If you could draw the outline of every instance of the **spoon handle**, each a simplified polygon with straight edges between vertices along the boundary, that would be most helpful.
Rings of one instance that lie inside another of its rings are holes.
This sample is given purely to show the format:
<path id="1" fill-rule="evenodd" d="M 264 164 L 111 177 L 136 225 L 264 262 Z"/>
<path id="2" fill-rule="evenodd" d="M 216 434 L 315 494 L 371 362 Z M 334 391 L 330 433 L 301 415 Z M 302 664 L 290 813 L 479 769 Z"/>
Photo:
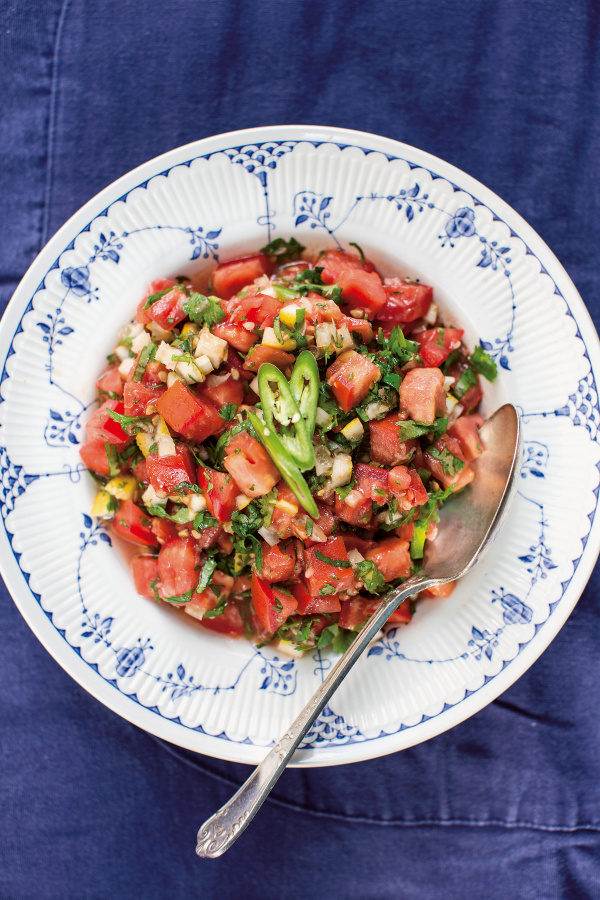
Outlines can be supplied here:
<path id="1" fill-rule="evenodd" d="M 196 851 L 199 856 L 205 858 L 215 858 L 221 856 L 235 841 L 250 823 L 284 770 L 290 758 L 326 703 L 369 643 L 404 599 L 429 585 L 434 580 L 412 575 L 401 587 L 386 596 L 345 653 L 336 664 L 290 727 L 231 799 L 199 828 Z"/>

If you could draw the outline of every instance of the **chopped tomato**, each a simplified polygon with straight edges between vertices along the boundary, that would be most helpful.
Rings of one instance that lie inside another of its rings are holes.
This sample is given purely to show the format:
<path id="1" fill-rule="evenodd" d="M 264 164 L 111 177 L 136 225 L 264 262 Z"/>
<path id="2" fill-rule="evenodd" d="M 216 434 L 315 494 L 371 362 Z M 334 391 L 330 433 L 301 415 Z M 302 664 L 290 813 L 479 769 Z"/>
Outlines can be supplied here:
<path id="1" fill-rule="evenodd" d="M 212 526 L 203 528 L 200 533 L 200 538 L 196 539 L 197 546 L 201 549 L 207 549 L 213 546 L 219 539 L 222 533 L 222 526 Z"/>
<path id="2" fill-rule="evenodd" d="M 369 260 L 363 259 L 359 256 L 353 253 L 333 249 L 327 251 L 318 261 L 316 265 L 322 268 L 322 280 L 327 284 L 332 284 L 338 281 L 343 271 L 361 270 L 367 272 L 374 272 L 374 266 Z"/>
<path id="3" fill-rule="evenodd" d="M 232 376 L 230 372 L 225 375 L 217 375 L 213 374 L 209 375 L 201 390 L 199 392 L 199 396 L 208 400 L 217 410 L 221 410 L 226 404 L 236 405 L 239 407 L 244 401 L 244 382 L 240 377 L 236 381 Z"/>
<path id="4" fill-rule="evenodd" d="M 397 411 L 378 421 L 374 420 L 369 423 L 371 456 L 374 461 L 390 466 L 398 465 L 411 459 L 418 444 L 417 439 L 410 439 L 402 442 L 399 437 L 398 424 L 400 417 Z"/>
<path id="5" fill-rule="evenodd" d="M 226 368 L 230 373 L 237 372 L 238 376 L 236 379 L 232 373 L 234 380 L 244 379 L 250 381 L 254 378 L 254 374 L 244 369 L 243 366 L 244 360 L 230 344 L 225 364 Z"/>
<path id="6" fill-rule="evenodd" d="M 343 500 L 336 492 L 335 501 L 335 514 L 343 521 L 355 527 L 359 527 L 368 525 L 372 518 L 373 512 L 373 503 L 369 496 L 366 496 L 360 488 L 353 488 Z"/>
<path id="7" fill-rule="evenodd" d="M 166 541 L 159 550 L 158 563 L 159 574 L 162 584 L 160 593 L 163 600 L 169 602 L 171 598 L 179 598 L 183 595 L 194 591 L 199 579 L 199 572 L 197 568 L 200 559 L 195 541 L 190 537 L 182 539 L 177 538 Z"/>
<path id="8" fill-rule="evenodd" d="M 280 590 L 272 587 L 269 582 L 257 575 L 254 569 L 252 576 L 252 602 L 257 615 L 264 627 L 270 634 L 274 633 L 297 608 L 297 602 L 295 598 Z"/>
<path id="9" fill-rule="evenodd" d="M 186 293 L 180 289 L 176 288 L 156 300 L 145 312 L 149 315 L 151 320 L 155 322 L 165 330 L 170 332 L 181 321 L 187 317 L 183 307 L 184 302 L 187 298 Z"/>
<path id="10" fill-rule="evenodd" d="M 96 382 L 96 389 L 100 395 L 108 395 L 108 399 L 115 399 L 122 396 L 123 392 L 123 382 L 117 366 L 113 366 L 100 375 Z"/>
<path id="11" fill-rule="evenodd" d="M 177 283 L 175 280 L 166 278 L 159 278 L 150 283 L 147 287 L 146 295 L 140 302 L 137 309 L 136 321 L 140 323 L 147 324 L 152 320 L 148 310 L 144 309 L 147 299 L 154 294 L 167 289 L 176 287 Z"/>
<path id="12" fill-rule="evenodd" d="M 203 628 L 231 637 L 240 637 L 245 635 L 245 627 L 244 622 L 239 605 L 234 599 L 229 599 L 223 612 L 217 616 L 210 618 L 203 617 L 200 623 Z M 186 606 L 186 613 L 189 607 Z"/>
<path id="13" fill-rule="evenodd" d="M 335 517 L 331 509 L 323 502 L 316 500 L 316 504 L 319 511 L 319 518 L 311 520 L 320 528 L 326 536 L 331 535 L 335 524 Z M 307 530 L 307 536 L 304 540 L 307 547 L 319 543 L 313 539 L 312 535 L 316 532 L 314 528 L 310 535 Z M 308 530 L 310 531 L 310 526 Z"/>
<path id="14" fill-rule="evenodd" d="M 484 448 L 483 443 L 479 435 L 478 430 L 484 423 L 483 418 L 477 414 L 459 417 L 450 427 L 447 433 L 458 440 L 467 463 L 480 456 Z"/>
<path id="15" fill-rule="evenodd" d="M 407 511 L 415 506 L 422 505 L 428 501 L 429 497 L 426 489 L 419 474 L 415 469 L 404 466 L 396 466 L 387 473 L 389 493 L 399 501 L 399 508 L 403 511 Z"/>
<path id="16" fill-rule="evenodd" d="M 377 504 L 381 505 L 387 502 L 389 498 L 388 483 L 388 474 L 385 469 L 360 463 L 354 467 L 354 475 L 358 483 L 359 490 L 367 497 Z"/>
<path id="17" fill-rule="evenodd" d="M 263 345 L 259 345 L 252 348 L 248 354 L 244 363 L 244 369 L 251 371 L 256 373 L 263 363 L 271 363 L 283 371 L 288 368 L 294 365 L 295 357 L 291 354 L 277 348 L 268 347 Z"/>
<path id="18" fill-rule="evenodd" d="M 130 416 L 146 416 L 148 403 L 155 406 L 157 401 L 166 390 L 166 386 L 149 387 L 143 384 L 131 381 L 127 381 L 124 386 L 123 395 L 124 414 Z"/>
<path id="19" fill-rule="evenodd" d="M 217 431 L 222 427 L 223 421 L 214 407 L 208 400 L 201 399 L 191 392 L 181 381 L 177 381 L 159 398 L 156 405 L 159 413 L 174 430 L 191 440 L 200 443 Z"/>
<path id="20" fill-rule="evenodd" d="M 136 592 L 140 595 L 149 599 L 155 599 L 157 595 L 157 591 L 159 583 L 158 562 L 156 557 L 150 556 L 137 556 L 132 559 L 132 570 Z"/>
<path id="21" fill-rule="evenodd" d="M 359 309 L 364 311 L 367 317 L 374 318 L 386 301 L 386 296 L 380 276 L 375 272 L 370 273 L 359 269 L 344 270 L 339 276 L 338 283 L 341 289 L 341 297 L 350 310 Z"/>
<path id="22" fill-rule="evenodd" d="M 372 386 L 382 377 L 379 368 L 364 356 L 353 350 L 342 353 L 334 363 L 327 369 L 327 380 L 336 399 L 343 411 L 347 413 L 361 402 L 367 395 Z"/>
<path id="23" fill-rule="evenodd" d="M 398 324 L 412 322 L 426 315 L 430 307 L 433 296 L 433 288 L 419 283 L 408 282 L 398 278 L 384 279 L 384 289 L 386 296 L 386 302 L 377 314 L 377 321 Z"/>
<path id="24" fill-rule="evenodd" d="M 212 334 L 224 340 L 234 348 L 243 353 L 247 353 L 250 349 L 258 340 L 258 335 L 238 324 L 225 323 L 213 326 L 211 330 Z"/>
<path id="25" fill-rule="evenodd" d="M 168 370 L 164 364 L 156 360 L 150 360 L 147 364 L 142 379 L 142 384 L 148 387 L 165 387 L 165 383 L 167 379 Z M 135 361 L 140 358 L 139 357 L 139 354 Z"/>
<path id="26" fill-rule="evenodd" d="M 106 442 L 100 438 L 86 441 L 79 449 L 80 456 L 85 466 L 98 474 L 106 476 L 110 476 L 110 467 L 106 449 Z"/>
<path id="27" fill-rule="evenodd" d="M 270 528 L 282 539 L 292 536 L 292 521 L 296 515 L 303 510 L 298 501 L 288 485 L 282 482 L 278 487 L 277 501 L 273 511 Z"/>
<path id="28" fill-rule="evenodd" d="M 156 537 L 151 528 L 151 520 L 146 513 L 130 500 L 121 501 L 112 523 L 112 527 L 118 535 L 131 542 L 148 546 L 157 546 L 158 542 Z"/>
<path id="29" fill-rule="evenodd" d="M 434 422 L 436 414 L 446 412 L 446 396 L 443 388 L 444 376 L 440 369 L 434 368 L 413 368 L 406 375 L 400 386 L 400 408 L 408 413 L 409 417 L 414 421 L 430 425 Z"/>
<path id="30" fill-rule="evenodd" d="M 304 550 L 300 541 L 293 540 L 285 543 L 281 543 L 271 546 L 263 542 L 262 546 L 263 552 L 262 578 L 271 583 L 297 579 L 303 570 L 304 562 Z"/>
<path id="31" fill-rule="evenodd" d="M 234 582 L 234 578 L 216 568 L 211 578 L 211 585 L 201 592 L 194 592 L 190 602 L 186 607 L 186 612 L 198 619 L 202 619 L 205 613 L 215 608 L 224 598 L 228 598 L 232 591 Z"/>
<path id="32" fill-rule="evenodd" d="M 430 471 L 434 477 L 445 489 L 453 485 L 456 492 L 472 481 L 474 477 L 474 472 L 468 464 L 458 439 L 449 434 L 445 434 L 435 441 L 434 446 L 439 453 L 444 455 L 445 459 L 437 459 L 428 449 L 424 453 L 424 467 Z M 459 467 L 462 462 L 463 466 Z"/>
<path id="33" fill-rule="evenodd" d="M 101 439 L 102 441 L 117 445 L 124 445 L 132 440 L 130 436 L 123 429 L 120 424 L 116 421 L 108 414 L 108 410 L 114 411 L 116 414 L 124 415 L 124 405 L 121 401 L 107 400 L 91 415 L 86 424 L 87 435 L 89 440 Z"/>
<path id="34" fill-rule="evenodd" d="M 239 488 L 246 496 L 253 497 L 264 495 L 270 491 L 280 479 L 279 472 L 267 453 L 257 440 L 244 431 L 236 435 L 227 445 L 225 449 L 225 458 L 223 464 L 234 480 Z"/>
<path id="35" fill-rule="evenodd" d="M 341 604 L 339 598 L 335 595 L 313 597 L 308 591 L 305 583 L 300 582 L 293 585 L 291 589 L 294 596 L 298 604 L 296 612 L 301 615 L 318 614 L 340 612 L 341 608 Z"/>
<path id="36" fill-rule="evenodd" d="M 400 527 L 395 529 L 395 534 L 403 540 L 410 542 L 414 535 L 415 526 L 414 521 L 408 521 L 410 522 L 403 523 Z"/>
<path id="37" fill-rule="evenodd" d="M 262 254 L 229 261 L 218 266 L 211 278 L 212 289 L 216 295 L 224 299 L 228 299 L 262 275 L 270 275 L 272 271 L 272 264 L 268 257 Z"/>
<path id="38" fill-rule="evenodd" d="M 320 597 L 338 593 L 354 588 L 355 580 L 353 571 L 349 561 L 344 543 L 341 537 L 336 537 L 314 547 L 308 548 L 306 552 L 306 580 L 309 593 L 314 597 Z"/>
<path id="39" fill-rule="evenodd" d="M 444 584 L 433 585 L 421 592 L 421 596 L 428 597 L 432 597 L 447 598 L 452 594 L 456 586 L 455 580 Z"/>
<path id="40" fill-rule="evenodd" d="M 227 522 L 236 508 L 236 498 L 239 493 L 239 489 L 231 475 L 209 469 L 203 465 L 199 465 L 197 471 L 198 481 L 206 501 L 209 512 L 220 522 Z"/>
<path id="41" fill-rule="evenodd" d="M 385 580 L 390 581 L 396 578 L 410 575 L 411 561 L 408 542 L 396 537 L 391 537 L 378 542 L 376 546 L 365 554 L 365 558 L 373 561 L 381 571 Z"/>
<path id="42" fill-rule="evenodd" d="M 413 338 L 420 344 L 420 355 L 425 367 L 436 367 L 441 365 L 452 351 L 459 348 L 464 331 L 460 329 L 448 328 L 434 328 L 415 333 Z"/>
<path id="43" fill-rule="evenodd" d="M 465 413 L 468 414 L 477 408 L 483 396 L 483 391 L 478 379 L 477 384 L 471 386 L 462 397 L 460 401 L 461 404 Z"/>
<path id="44" fill-rule="evenodd" d="M 380 603 L 380 599 L 358 596 L 342 602 L 342 609 L 338 622 L 341 627 L 354 631 L 360 630 L 367 620 L 376 610 Z M 412 616 L 410 601 L 407 599 L 401 603 L 397 610 L 387 619 L 389 623 L 409 622 Z"/>
<path id="45" fill-rule="evenodd" d="M 340 534 L 344 542 L 347 552 L 349 552 L 353 549 L 358 550 L 359 553 L 364 556 L 366 552 L 376 546 L 376 542 L 371 540 L 364 539 L 352 532 L 344 532 Z"/>
<path id="46" fill-rule="evenodd" d="M 193 456 L 190 449 L 183 443 L 175 443 L 176 455 L 164 456 L 151 455 L 146 458 L 146 467 L 150 483 L 155 491 L 170 494 L 182 483 L 195 484 L 196 471 Z"/>
<path id="47" fill-rule="evenodd" d="M 158 543 L 162 545 L 169 540 L 178 537 L 178 532 L 176 524 L 168 519 L 160 517 L 153 517 L 151 521 L 151 528 L 157 539 Z"/>
<path id="48" fill-rule="evenodd" d="M 373 340 L 374 334 L 373 328 L 368 320 L 344 315 L 339 322 L 340 327 L 345 325 L 348 329 L 351 335 L 358 333 L 365 344 L 369 343 Z"/>
<path id="49" fill-rule="evenodd" d="M 275 298 L 259 292 L 241 297 L 231 301 L 232 305 L 229 309 L 227 321 L 233 323 L 242 323 L 248 321 L 257 324 L 261 330 L 272 325 L 283 304 Z"/>
<path id="50" fill-rule="evenodd" d="M 136 478 L 146 486 L 150 485 L 149 484 L 149 480 L 147 472 L 146 461 L 145 459 L 140 459 L 134 466 L 132 470 Z"/>

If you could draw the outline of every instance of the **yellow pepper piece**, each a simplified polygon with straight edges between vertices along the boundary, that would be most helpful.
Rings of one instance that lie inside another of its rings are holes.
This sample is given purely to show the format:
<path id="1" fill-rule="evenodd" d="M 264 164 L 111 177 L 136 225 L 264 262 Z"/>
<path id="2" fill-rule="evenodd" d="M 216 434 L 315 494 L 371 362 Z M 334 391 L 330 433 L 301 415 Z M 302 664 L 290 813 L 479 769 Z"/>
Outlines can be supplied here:
<path id="1" fill-rule="evenodd" d="M 132 475 L 122 475 L 112 478 L 106 485 L 104 490 L 117 499 L 122 500 L 132 499 L 137 487 L 137 480 Z"/>
<path id="2" fill-rule="evenodd" d="M 181 330 L 181 336 L 185 337 L 190 334 L 195 334 L 199 332 L 200 328 L 198 324 L 193 322 L 188 322 L 184 324 Z"/>

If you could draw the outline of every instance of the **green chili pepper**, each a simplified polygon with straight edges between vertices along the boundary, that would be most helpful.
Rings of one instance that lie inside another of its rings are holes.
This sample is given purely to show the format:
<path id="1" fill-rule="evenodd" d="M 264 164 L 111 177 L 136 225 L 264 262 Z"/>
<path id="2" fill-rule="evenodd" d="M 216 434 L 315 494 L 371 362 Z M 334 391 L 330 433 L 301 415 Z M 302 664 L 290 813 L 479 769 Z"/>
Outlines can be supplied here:
<path id="1" fill-rule="evenodd" d="M 289 382 L 291 391 L 306 425 L 308 436 L 311 441 L 315 428 L 320 382 L 318 367 L 314 356 L 310 351 L 304 350 L 298 356 Z"/>
<path id="2" fill-rule="evenodd" d="M 277 367 L 269 363 L 265 363 L 259 367 L 258 375 L 259 391 L 263 413 L 266 425 L 278 438 L 283 447 L 302 472 L 314 467 L 314 449 L 302 414 L 291 391 L 290 385 L 285 377 Z M 279 434 L 275 427 L 275 419 L 280 427 Z"/>
<path id="3" fill-rule="evenodd" d="M 265 424 L 253 412 L 248 412 L 248 418 L 265 449 L 295 496 L 309 515 L 315 518 L 319 518 L 319 512 L 307 483 L 293 459 L 284 446 L 276 432 Z"/>
<path id="4" fill-rule="evenodd" d="M 301 294 L 297 291 L 291 288 L 278 284 L 273 284 L 272 286 L 276 294 L 277 299 L 282 302 L 287 302 L 296 300 L 300 298 Z"/>

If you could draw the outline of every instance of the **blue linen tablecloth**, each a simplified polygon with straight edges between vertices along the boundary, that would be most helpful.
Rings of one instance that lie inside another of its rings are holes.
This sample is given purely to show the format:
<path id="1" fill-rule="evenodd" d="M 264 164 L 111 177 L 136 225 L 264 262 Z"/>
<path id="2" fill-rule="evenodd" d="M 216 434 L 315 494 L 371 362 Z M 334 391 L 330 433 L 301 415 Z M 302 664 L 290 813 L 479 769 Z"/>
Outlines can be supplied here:
<path id="1" fill-rule="evenodd" d="M 439 155 L 487 184 L 528 220 L 564 263 L 597 325 L 600 317 L 598 250 L 600 239 L 600 6 L 593 0 L 507 0 L 503 3 L 317 0 L 179 0 L 102 0 L 8 0 L 1 7 L 0 144 L 0 298 L 2 311 L 30 262 L 63 222 L 101 188 L 142 162 L 175 146 L 212 134 L 265 123 L 331 124 L 383 134 Z M 0 591 L 0 897 L 13 898 L 293 898 L 565 898 L 600 898 L 600 627 L 598 577 L 594 574 L 574 612 L 550 648 L 514 686 L 477 716 L 426 744 L 380 759 L 338 768 L 287 771 L 251 828 L 224 858 L 205 862 L 194 857 L 195 830 L 249 774 L 247 767 L 189 754 L 155 739 L 119 718 L 86 693 L 59 668 L 28 629 L 3 586 Z"/>

